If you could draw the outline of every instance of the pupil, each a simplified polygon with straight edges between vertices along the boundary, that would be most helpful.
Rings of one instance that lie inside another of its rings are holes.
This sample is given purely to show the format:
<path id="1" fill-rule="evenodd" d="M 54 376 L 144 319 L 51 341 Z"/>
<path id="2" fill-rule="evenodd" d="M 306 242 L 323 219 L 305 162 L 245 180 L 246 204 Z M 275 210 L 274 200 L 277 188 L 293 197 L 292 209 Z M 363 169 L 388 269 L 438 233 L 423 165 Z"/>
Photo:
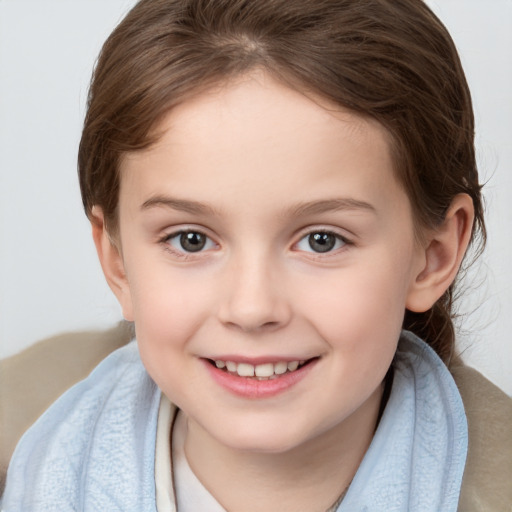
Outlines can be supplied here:
<path id="1" fill-rule="evenodd" d="M 316 233 L 309 235 L 309 244 L 312 249 L 316 252 L 324 253 L 329 251 L 333 249 L 335 245 L 336 241 L 336 237 L 329 233 Z"/>
<path id="2" fill-rule="evenodd" d="M 203 249 L 206 243 L 206 237 L 200 233 L 192 232 L 181 233 L 180 239 L 180 243 L 183 249 L 188 252 L 197 252 Z"/>

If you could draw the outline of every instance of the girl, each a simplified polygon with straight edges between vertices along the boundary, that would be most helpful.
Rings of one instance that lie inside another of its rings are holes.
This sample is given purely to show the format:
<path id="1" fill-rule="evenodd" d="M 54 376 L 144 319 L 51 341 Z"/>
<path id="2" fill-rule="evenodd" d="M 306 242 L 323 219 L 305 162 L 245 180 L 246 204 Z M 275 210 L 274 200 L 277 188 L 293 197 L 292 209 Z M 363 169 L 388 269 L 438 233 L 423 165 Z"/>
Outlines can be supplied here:
<path id="1" fill-rule="evenodd" d="M 451 311 L 454 283 L 469 244 L 486 239 L 474 150 L 471 100 L 457 53 L 444 27 L 420 0 L 141 0 L 104 44 L 93 78 L 79 154 L 79 171 L 83 200 L 105 276 L 122 307 L 125 318 L 134 323 L 136 341 L 112 354 L 85 380 L 63 396 L 23 438 L 11 462 L 3 506 L 5 510 L 312 511 L 438 511 L 491 509 L 504 510 L 510 506 L 510 438 L 503 429 L 511 401 L 456 362 Z M 468 437 L 468 423 L 479 431 L 481 401 L 460 399 L 468 387 L 482 387 L 495 412 L 485 420 L 494 440 Z"/>

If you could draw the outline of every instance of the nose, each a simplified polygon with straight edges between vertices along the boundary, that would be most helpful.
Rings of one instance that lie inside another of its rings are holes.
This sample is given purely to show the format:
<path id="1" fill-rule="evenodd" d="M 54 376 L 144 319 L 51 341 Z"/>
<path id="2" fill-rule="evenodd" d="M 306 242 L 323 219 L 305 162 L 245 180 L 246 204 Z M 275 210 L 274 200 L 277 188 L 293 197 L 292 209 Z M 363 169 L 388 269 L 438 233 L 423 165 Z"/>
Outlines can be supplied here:
<path id="1" fill-rule="evenodd" d="M 279 268 L 275 268 L 262 257 L 257 258 L 253 256 L 236 262 L 230 267 L 224 280 L 224 288 L 223 299 L 219 309 L 219 319 L 224 325 L 247 332 L 273 331 L 286 325 L 291 317 L 291 309 L 290 304 L 286 297 L 286 288 L 282 273 Z"/>

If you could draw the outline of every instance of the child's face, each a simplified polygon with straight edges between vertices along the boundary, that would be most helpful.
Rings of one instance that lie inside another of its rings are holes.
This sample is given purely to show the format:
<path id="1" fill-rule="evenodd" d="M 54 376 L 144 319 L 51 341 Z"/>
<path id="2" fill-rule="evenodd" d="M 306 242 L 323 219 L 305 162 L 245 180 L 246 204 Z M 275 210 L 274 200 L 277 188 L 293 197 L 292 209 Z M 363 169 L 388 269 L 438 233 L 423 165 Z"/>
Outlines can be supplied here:
<path id="1" fill-rule="evenodd" d="M 162 125 L 166 133 L 154 147 L 123 159 L 119 210 L 123 268 L 126 274 L 118 294 L 127 318 L 135 321 L 140 352 L 146 368 L 163 392 L 187 414 L 191 426 L 224 446 L 258 451 L 283 452 L 351 425 L 352 432 L 377 415 L 382 382 L 395 351 L 411 287 L 424 264 L 424 255 L 416 243 L 409 199 L 394 177 L 386 134 L 379 125 L 345 111 L 317 103 L 261 74 L 254 74 L 190 100 L 172 111 Z M 213 365 L 213 361 L 247 363 L 236 370 L 261 373 L 283 371 L 286 363 L 307 361 L 301 369 L 265 380 L 231 375 Z"/>

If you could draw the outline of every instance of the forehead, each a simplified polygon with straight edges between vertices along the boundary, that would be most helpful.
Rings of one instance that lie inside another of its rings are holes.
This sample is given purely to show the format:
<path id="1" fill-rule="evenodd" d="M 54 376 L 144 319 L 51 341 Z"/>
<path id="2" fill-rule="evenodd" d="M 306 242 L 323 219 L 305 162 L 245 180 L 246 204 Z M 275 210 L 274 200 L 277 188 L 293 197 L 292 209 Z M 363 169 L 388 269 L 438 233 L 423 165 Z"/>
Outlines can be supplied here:
<path id="1" fill-rule="evenodd" d="M 364 182 L 376 185 L 365 191 L 368 199 L 376 200 L 383 193 L 382 188 L 387 182 L 393 188 L 399 186 L 394 176 L 388 133 L 379 123 L 316 97 L 288 87 L 261 71 L 237 79 L 196 95 L 171 110 L 156 129 L 158 140 L 153 146 L 146 150 L 125 155 L 121 165 L 121 204 L 127 189 L 139 196 L 139 203 L 143 202 L 145 196 L 158 194 L 164 184 L 173 195 L 178 191 L 189 198 L 205 201 L 225 200 L 227 192 L 234 189 L 238 195 L 255 196 L 258 188 L 266 188 L 266 198 L 282 196 L 287 187 L 296 194 L 295 199 L 300 202 L 302 193 L 306 196 L 326 194 L 325 182 L 331 179 L 334 172 L 343 182 L 344 188 L 357 195 Z"/>

